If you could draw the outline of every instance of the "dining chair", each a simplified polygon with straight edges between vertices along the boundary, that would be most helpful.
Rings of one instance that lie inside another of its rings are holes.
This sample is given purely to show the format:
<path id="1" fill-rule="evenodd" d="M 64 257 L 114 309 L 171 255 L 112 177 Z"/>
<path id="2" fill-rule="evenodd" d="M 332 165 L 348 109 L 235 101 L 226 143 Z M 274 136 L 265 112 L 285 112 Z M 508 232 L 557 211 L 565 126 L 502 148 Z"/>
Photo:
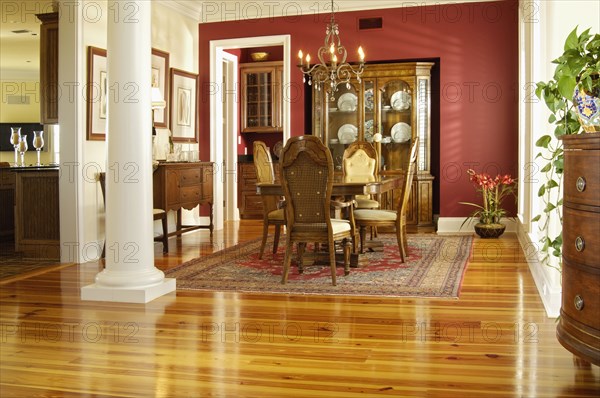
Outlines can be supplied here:
<path id="1" fill-rule="evenodd" d="M 261 197 L 263 208 L 263 232 L 259 255 L 259 259 L 262 259 L 268 235 L 269 226 L 274 225 L 275 229 L 273 248 L 273 255 L 277 252 L 280 236 L 282 226 L 285 225 L 284 211 L 281 207 L 281 198 L 278 196 L 265 195 Z M 274 183 L 275 179 L 274 168 L 271 155 L 269 149 L 265 143 L 261 141 L 254 141 L 253 146 L 253 160 L 257 178 L 257 183 Z"/>
<path id="2" fill-rule="evenodd" d="M 368 209 L 358 209 L 354 211 L 354 216 L 355 222 L 360 232 L 360 252 L 363 254 L 366 237 L 366 227 L 393 227 L 395 228 L 401 261 L 404 262 L 407 255 L 406 216 L 406 210 L 412 184 L 413 176 L 415 172 L 418 142 L 418 136 L 413 142 L 410 151 L 410 155 L 405 172 L 405 176 L 402 188 L 397 203 L 396 210 Z"/>
<path id="3" fill-rule="evenodd" d="M 153 208 L 153 221 L 161 220 L 162 226 L 162 230 L 163 234 L 154 238 L 154 241 L 162 242 L 163 246 L 163 253 L 168 253 L 168 233 L 167 212 L 162 209 Z M 103 200 L 105 200 L 105 172 L 100 172 L 98 175 L 98 179 L 100 184 Z M 101 258 L 105 258 L 105 244 L 104 244 L 101 256 Z"/>
<path id="4" fill-rule="evenodd" d="M 345 276 L 349 274 L 351 242 L 354 238 L 353 201 L 345 202 L 332 201 L 331 197 L 333 185 L 334 169 L 332 157 L 328 148 L 323 145 L 319 138 L 312 136 L 297 136 L 289 139 L 284 148 L 280 160 L 282 186 L 286 203 L 285 209 L 286 217 L 286 246 L 282 284 L 287 283 L 294 242 L 298 244 L 298 266 L 301 273 L 303 261 L 304 247 L 307 242 L 313 242 L 326 243 L 331 271 L 332 284 L 336 286 L 336 261 L 335 242 L 340 242 L 343 249 L 344 269 Z M 331 218 L 332 205 L 338 208 L 346 208 L 350 216 L 348 220 Z"/>
<path id="5" fill-rule="evenodd" d="M 344 176 L 352 177 L 375 176 L 378 174 L 378 157 L 377 152 L 373 146 L 368 141 L 355 141 L 346 148 L 343 155 L 342 167 Z M 354 199 L 356 200 L 356 209 L 378 209 L 380 206 L 379 200 L 374 200 L 370 195 L 356 195 Z"/>

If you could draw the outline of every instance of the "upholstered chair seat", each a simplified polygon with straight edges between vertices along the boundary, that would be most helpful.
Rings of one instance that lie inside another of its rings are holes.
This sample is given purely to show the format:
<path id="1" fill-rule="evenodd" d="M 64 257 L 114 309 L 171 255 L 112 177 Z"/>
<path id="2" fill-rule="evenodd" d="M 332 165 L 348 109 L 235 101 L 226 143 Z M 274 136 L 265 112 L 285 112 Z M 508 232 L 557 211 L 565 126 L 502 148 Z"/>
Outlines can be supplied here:
<path id="1" fill-rule="evenodd" d="M 268 213 L 268 219 L 272 221 L 284 221 L 285 219 L 285 214 L 284 209 L 276 209 L 278 210 L 274 210 Z"/>
<path id="2" fill-rule="evenodd" d="M 360 209 L 356 209 L 354 212 L 355 221 L 364 220 L 373 220 L 390 221 L 394 221 L 397 217 L 397 212 L 393 210 L 380 210 Z"/>

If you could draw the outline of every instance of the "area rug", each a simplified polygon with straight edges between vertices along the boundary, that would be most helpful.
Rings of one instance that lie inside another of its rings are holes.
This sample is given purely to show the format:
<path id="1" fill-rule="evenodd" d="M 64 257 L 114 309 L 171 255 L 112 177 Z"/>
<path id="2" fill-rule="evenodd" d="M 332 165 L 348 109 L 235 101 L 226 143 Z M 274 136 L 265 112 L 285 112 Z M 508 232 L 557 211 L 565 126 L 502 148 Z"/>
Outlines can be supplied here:
<path id="1" fill-rule="evenodd" d="M 285 244 L 281 242 L 277 254 L 271 254 L 272 241 L 268 241 L 263 260 L 258 259 L 260 239 L 243 243 L 201 258 L 189 261 L 167 272 L 168 277 L 177 278 L 177 289 L 295 294 L 410 297 L 435 297 L 458 298 L 462 281 L 471 254 L 472 236 L 439 236 L 432 234 L 408 235 L 408 259 L 401 264 L 395 234 L 380 234 L 378 238 L 384 245 L 383 251 L 369 252 L 359 256 L 359 268 L 351 268 L 349 276 L 344 276 L 343 265 L 338 263 L 337 286 L 332 285 L 329 264 L 306 266 L 300 275 L 293 259 L 287 284 L 281 284 Z"/>

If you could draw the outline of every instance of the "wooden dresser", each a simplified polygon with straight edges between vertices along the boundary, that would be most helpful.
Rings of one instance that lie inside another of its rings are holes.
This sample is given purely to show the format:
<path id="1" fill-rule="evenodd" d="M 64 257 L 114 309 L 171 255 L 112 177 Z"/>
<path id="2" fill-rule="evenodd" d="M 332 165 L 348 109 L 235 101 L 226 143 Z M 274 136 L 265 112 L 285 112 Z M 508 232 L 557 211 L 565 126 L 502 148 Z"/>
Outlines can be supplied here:
<path id="1" fill-rule="evenodd" d="M 177 211 L 177 229 L 168 236 L 176 235 L 199 228 L 208 228 L 212 236 L 213 228 L 213 189 L 214 165 L 210 162 L 161 162 L 153 175 L 153 198 L 154 208 Z M 181 208 L 191 210 L 200 205 L 209 205 L 209 225 L 200 225 L 188 226 L 182 225 Z"/>
<path id="2" fill-rule="evenodd" d="M 600 366 L 600 133 L 591 133 L 566 136 L 562 138 L 565 150 L 564 161 L 563 245 L 562 286 L 562 303 L 559 323 L 557 329 L 558 340 L 563 346 L 580 358 Z"/>

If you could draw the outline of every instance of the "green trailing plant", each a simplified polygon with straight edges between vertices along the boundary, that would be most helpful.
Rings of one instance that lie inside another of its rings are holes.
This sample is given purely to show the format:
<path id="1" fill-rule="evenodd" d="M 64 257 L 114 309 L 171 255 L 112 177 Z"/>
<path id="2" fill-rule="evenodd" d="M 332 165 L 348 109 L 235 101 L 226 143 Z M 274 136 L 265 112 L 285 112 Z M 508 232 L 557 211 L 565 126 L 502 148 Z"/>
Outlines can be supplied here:
<path id="1" fill-rule="evenodd" d="M 565 42 L 563 55 L 551 62 L 557 65 L 554 74 L 553 79 L 547 82 L 538 82 L 536 86 L 536 96 L 544 101 L 551 113 L 548 122 L 554 126 L 553 136 L 545 135 L 537 139 L 536 146 L 541 148 L 535 159 L 543 159 L 545 163 L 541 170 L 548 178 L 547 182 L 539 188 L 538 195 L 543 201 L 544 205 L 543 213 L 534 217 L 532 221 L 537 222 L 542 221 L 539 226 L 543 234 L 542 241 L 542 261 L 550 266 L 550 256 L 557 257 L 560 265 L 562 254 L 562 232 L 553 235 L 550 226 L 550 219 L 557 216 L 562 226 L 562 206 L 563 202 L 561 189 L 564 166 L 564 151 L 559 137 L 569 134 L 577 134 L 582 131 L 573 100 L 573 95 L 576 87 L 588 93 L 599 93 L 600 81 L 598 74 L 600 70 L 600 34 L 590 34 L 590 28 L 578 35 L 576 27 L 568 36 Z"/>

